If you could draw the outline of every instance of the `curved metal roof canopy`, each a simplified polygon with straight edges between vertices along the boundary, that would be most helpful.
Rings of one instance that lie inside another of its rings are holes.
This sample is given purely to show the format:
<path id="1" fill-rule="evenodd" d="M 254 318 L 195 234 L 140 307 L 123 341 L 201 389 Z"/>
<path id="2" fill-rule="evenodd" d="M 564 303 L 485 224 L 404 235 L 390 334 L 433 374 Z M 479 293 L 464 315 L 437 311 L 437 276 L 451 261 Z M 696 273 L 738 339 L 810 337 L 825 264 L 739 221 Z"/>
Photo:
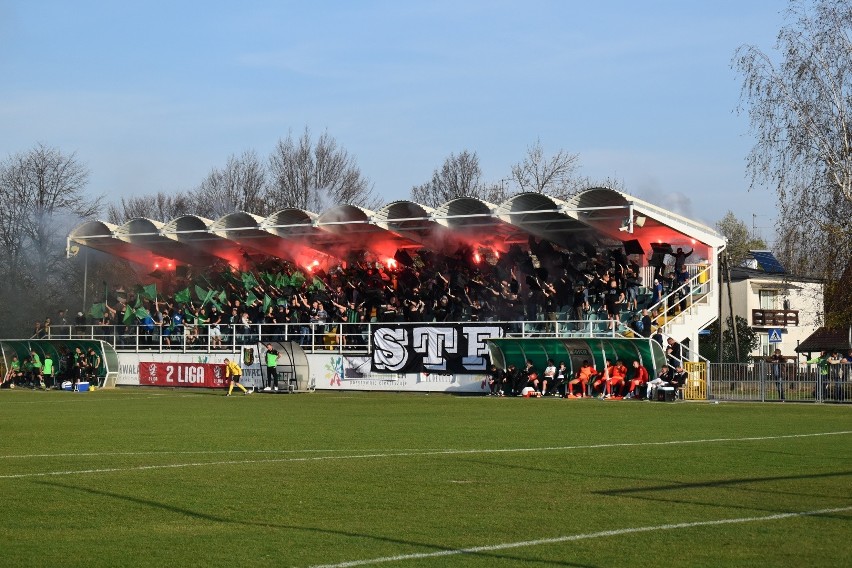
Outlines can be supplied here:
<path id="1" fill-rule="evenodd" d="M 209 264 L 219 257 L 238 267 L 244 260 L 248 250 L 297 261 L 316 257 L 317 252 L 344 259 L 354 250 L 367 250 L 392 257 L 398 249 L 423 247 L 448 253 L 454 252 L 461 245 L 485 247 L 504 253 L 513 243 L 526 244 L 531 234 L 569 249 L 579 236 L 587 238 L 604 236 L 617 241 L 638 240 L 647 251 L 656 242 L 683 243 L 698 242 L 717 250 L 725 240 L 711 228 L 625 193 L 606 188 L 590 188 L 566 200 L 535 193 L 525 193 L 513 196 L 499 205 L 468 197 L 453 199 L 435 209 L 410 201 L 402 200 L 389 203 L 376 212 L 352 205 L 339 205 L 318 214 L 295 208 L 282 209 L 265 218 L 246 212 L 235 212 L 213 221 L 192 214 L 179 217 L 164 225 L 151 219 L 132 219 L 120 227 L 99 221 L 90 221 L 77 226 L 68 237 L 69 241 L 148 265 L 168 259 L 194 264 Z"/>

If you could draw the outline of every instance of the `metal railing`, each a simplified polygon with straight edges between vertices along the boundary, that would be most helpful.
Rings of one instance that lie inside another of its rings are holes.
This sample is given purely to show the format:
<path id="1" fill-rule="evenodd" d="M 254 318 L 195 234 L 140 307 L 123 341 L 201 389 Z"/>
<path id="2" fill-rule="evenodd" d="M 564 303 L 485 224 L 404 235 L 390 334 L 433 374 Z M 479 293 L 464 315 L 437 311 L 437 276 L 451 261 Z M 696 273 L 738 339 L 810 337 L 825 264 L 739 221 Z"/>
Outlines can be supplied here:
<path id="1" fill-rule="evenodd" d="M 712 285 L 711 272 L 711 266 L 707 265 L 700 270 L 685 283 L 673 289 L 656 303 L 648 308 L 653 321 L 657 323 L 660 333 L 669 334 L 667 329 L 674 320 L 685 313 L 691 313 L 693 306 L 696 302 L 709 294 Z"/>
<path id="2" fill-rule="evenodd" d="M 791 363 L 776 363 L 760 361 L 751 364 L 711 363 L 708 370 L 709 376 L 707 398 L 711 400 L 758 401 L 852 402 L 852 364 L 843 363 L 826 365 Z"/>
<path id="3" fill-rule="evenodd" d="M 100 325 L 70 326 L 63 334 L 51 333 L 51 339 L 91 339 L 107 341 L 119 351 L 151 351 L 160 352 L 179 351 L 184 352 L 225 350 L 236 351 L 239 347 L 258 343 L 292 341 L 298 343 L 307 352 L 370 352 L 374 328 L 398 325 L 438 326 L 449 323 L 458 324 L 497 325 L 504 329 L 507 337 L 570 337 L 574 336 L 621 337 L 629 330 L 619 321 L 613 330 L 611 322 L 605 319 L 587 319 L 583 320 L 543 320 L 455 322 L 387 322 L 341 323 L 336 322 L 287 324 L 232 324 L 181 326 L 164 333 L 157 325 Z"/>

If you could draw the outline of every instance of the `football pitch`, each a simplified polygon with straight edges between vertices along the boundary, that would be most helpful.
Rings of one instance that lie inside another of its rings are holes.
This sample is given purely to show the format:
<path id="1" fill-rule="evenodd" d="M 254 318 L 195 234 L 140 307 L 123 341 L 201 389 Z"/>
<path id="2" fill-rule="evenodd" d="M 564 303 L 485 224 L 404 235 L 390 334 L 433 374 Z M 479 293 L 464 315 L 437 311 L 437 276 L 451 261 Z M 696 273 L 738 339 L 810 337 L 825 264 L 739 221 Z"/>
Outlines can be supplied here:
<path id="1" fill-rule="evenodd" d="M 85 393 L 0 391 L 0 497 L 3 511 L 0 532 L 0 563 L 4 566 L 403 566 L 412 568 L 446 566 L 850 566 L 852 556 L 852 407 L 824 404 L 653 403 L 629 401 L 507 399 L 419 394 L 329 393 L 224 397 L 222 392 L 148 390 L 139 388 Z"/>

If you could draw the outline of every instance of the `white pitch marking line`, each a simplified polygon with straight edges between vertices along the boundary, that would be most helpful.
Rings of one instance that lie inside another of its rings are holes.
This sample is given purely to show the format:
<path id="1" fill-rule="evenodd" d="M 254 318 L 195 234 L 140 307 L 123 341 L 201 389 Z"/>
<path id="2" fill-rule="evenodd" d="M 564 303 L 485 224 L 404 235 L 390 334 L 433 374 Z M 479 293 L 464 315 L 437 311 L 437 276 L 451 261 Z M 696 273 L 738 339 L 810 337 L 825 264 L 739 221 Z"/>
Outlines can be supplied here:
<path id="1" fill-rule="evenodd" d="M 558 537 L 457 549 L 444 550 L 425 553 L 417 553 L 328 564 L 314 565 L 309 568 L 347 568 L 391 562 L 451 556 L 463 554 L 472 554 L 517 548 L 569 542 L 590 539 L 664 530 L 668 530 L 776 520 L 841 512 L 852 511 L 852 506 L 800 512 L 792 512 L 756 517 L 748 517 L 690 522 L 652 526 L 626 528 L 592 533 L 570 535 Z"/>
<path id="2" fill-rule="evenodd" d="M 235 450 L 202 450 L 188 451 L 176 450 L 172 451 L 168 450 L 141 451 L 131 452 L 81 452 L 75 453 L 29 454 L 0 455 L 0 459 L 21 459 L 67 457 L 96 457 L 158 455 L 205 455 L 238 454 L 280 454 L 303 453 L 332 453 L 351 452 L 351 449 L 305 449 L 283 450 Z M 410 448 L 386 449 L 363 449 L 364 452 L 403 452 L 426 451 L 448 451 L 445 449 L 434 449 L 430 450 Z"/>
<path id="3" fill-rule="evenodd" d="M 764 441 L 769 440 L 852 434 L 852 430 L 832 432 L 754 437 L 664 441 L 619 443 L 531 448 L 500 448 L 494 449 L 440 450 L 418 451 L 391 453 L 377 453 L 287 458 L 244 460 L 226 460 L 218 461 L 152 465 L 117 468 L 107 468 L 80 470 L 35 472 L 29 473 L 0 475 L 0 479 L 14 479 L 38 477 L 101 473 L 125 472 L 210 466 L 318 461 L 375 458 L 410 457 L 444 455 L 459 455 L 557 451 L 627 447 L 638 447 L 730 442 Z"/>

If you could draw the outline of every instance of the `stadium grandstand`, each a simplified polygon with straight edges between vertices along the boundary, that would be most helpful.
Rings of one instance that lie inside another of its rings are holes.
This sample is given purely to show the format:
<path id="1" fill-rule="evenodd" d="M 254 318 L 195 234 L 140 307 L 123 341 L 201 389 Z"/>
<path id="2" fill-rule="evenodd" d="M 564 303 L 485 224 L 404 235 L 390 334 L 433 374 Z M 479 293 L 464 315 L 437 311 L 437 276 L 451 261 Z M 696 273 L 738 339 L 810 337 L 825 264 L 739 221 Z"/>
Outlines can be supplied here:
<path id="1" fill-rule="evenodd" d="M 375 211 L 344 204 L 319 213 L 290 208 L 262 217 L 239 211 L 214 220 L 188 214 L 166 222 L 137 217 L 119 226 L 101 221 L 83 222 L 68 235 L 68 247 L 87 247 L 131 261 L 141 281 L 136 290 L 117 291 L 65 330 L 53 329 L 51 339 L 99 341 L 118 352 L 117 368 L 109 370 L 116 384 L 219 386 L 218 368 L 192 370 L 192 365 L 217 364 L 227 356 L 240 357 L 250 386 L 265 387 L 262 359 L 270 344 L 282 355 L 276 363 L 283 389 L 340 389 L 484 392 L 489 359 L 522 367 L 529 357 L 543 369 L 547 359 L 564 360 L 573 375 L 586 359 L 602 370 L 607 360 L 639 358 L 653 376 L 674 359 L 663 349 L 669 337 L 677 343 L 677 363 L 700 363 L 696 347 L 699 331 L 718 318 L 717 259 L 726 241 L 713 229 L 625 193 L 605 188 L 592 188 L 565 201 L 537 193 L 518 194 L 497 205 L 473 198 L 458 198 L 434 209 L 411 201 L 394 201 Z"/>

